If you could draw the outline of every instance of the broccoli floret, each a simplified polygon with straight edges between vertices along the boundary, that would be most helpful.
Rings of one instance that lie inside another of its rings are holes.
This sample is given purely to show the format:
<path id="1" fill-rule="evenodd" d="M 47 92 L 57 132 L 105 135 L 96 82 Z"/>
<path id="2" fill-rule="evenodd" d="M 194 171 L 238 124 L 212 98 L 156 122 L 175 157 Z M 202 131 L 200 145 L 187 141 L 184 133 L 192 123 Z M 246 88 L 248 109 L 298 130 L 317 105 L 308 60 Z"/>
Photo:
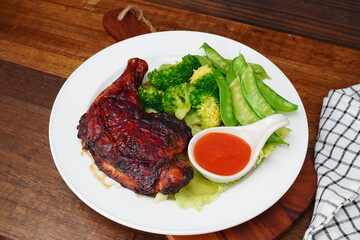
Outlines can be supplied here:
<path id="1" fill-rule="evenodd" d="M 143 85 L 138 88 L 138 92 L 141 102 L 142 106 L 144 110 L 149 109 L 149 108 L 154 109 L 157 111 L 161 111 L 163 110 L 162 99 L 164 92 L 155 88 L 155 87 L 149 84 L 145 85 Z"/>
<path id="2" fill-rule="evenodd" d="M 218 95 L 219 90 L 218 85 L 213 74 L 212 68 L 207 65 L 205 65 L 200 67 L 193 72 L 193 74 L 190 79 L 190 83 L 196 88 L 211 91 Z"/>
<path id="3" fill-rule="evenodd" d="M 194 135 L 202 130 L 201 127 L 201 120 L 198 114 L 197 115 L 197 110 L 194 108 L 192 108 L 185 117 L 184 120 L 187 125 L 191 128 L 192 135 L 194 136 Z"/>
<path id="4" fill-rule="evenodd" d="M 193 71 L 201 66 L 199 60 L 195 56 L 191 55 L 187 55 L 183 57 L 181 62 L 171 65 L 164 65 L 160 68 L 152 71 L 148 73 L 149 82 L 158 89 L 165 91 L 165 90 L 171 86 L 174 86 L 189 81 L 189 80 L 193 73 Z"/>
<path id="5" fill-rule="evenodd" d="M 190 94 L 190 99 L 191 103 L 196 110 L 196 113 L 199 117 L 200 121 L 201 129 L 204 129 L 219 126 L 221 123 L 220 107 L 218 97 L 213 92 L 206 90 L 194 89 Z M 192 118 L 196 119 L 193 115 Z"/>
<path id="6" fill-rule="evenodd" d="M 173 114 L 179 119 L 183 119 L 190 109 L 191 107 L 190 97 L 190 93 L 193 89 L 193 85 L 192 87 L 191 84 L 187 83 L 183 83 L 177 85 L 171 86 L 166 90 L 165 91 L 162 100 L 163 107 L 165 112 Z"/>

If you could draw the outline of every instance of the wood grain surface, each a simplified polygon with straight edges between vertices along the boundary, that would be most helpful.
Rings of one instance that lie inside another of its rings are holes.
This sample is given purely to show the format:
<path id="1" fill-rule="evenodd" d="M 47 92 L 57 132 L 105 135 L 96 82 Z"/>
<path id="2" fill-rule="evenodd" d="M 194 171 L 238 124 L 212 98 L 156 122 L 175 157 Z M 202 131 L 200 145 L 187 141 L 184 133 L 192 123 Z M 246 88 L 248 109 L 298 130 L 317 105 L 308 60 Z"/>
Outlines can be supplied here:
<path id="1" fill-rule="evenodd" d="M 279 0 L 275 1 L 269 0 L 243 0 L 241 1 L 233 0 L 148 0 L 147 1 L 177 8 L 185 9 L 204 14 L 253 25 L 265 28 L 312 38 L 344 46 L 360 49 L 360 1 L 348 0 L 307 1 L 299 0 Z"/>
<path id="2" fill-rule="evenodd" d="M 0 236 L 4 239 L 145 239 L 166 239 L 165 236 L 147 233 L 128 228 L 105 218 L 93 211 L 74 195 L 61 178 L 51 157 L 48 140 L 48 122 L 53 101 L 66 78 L 85 60 L 102 49 L 116 42 L 104 29 L 102 23 L 103 15 L 110 10 L 124 8 L 130 4 L 137 4 L 158 31 L 171 30 L 193 30 L 219 34 L 243 43 L 260 52 L 277 65 L 287 76 L 298 91 L 306 109 L 309 126 L 309 146 L 307 156 L 312 162 L 322 101 L 329 89 L 343 88 L 358 83 L 360 78 L 360 54 L 359 50 L 286 33 L 267 29 L 227 19 L 138 0 L 133 1 L 97 0 L 82 1 L 42 0 L 15 0 L 11 1 L 0 1 L 0 169 Z M 312 211 L 311 206 L 289 231 L 280 239 L 301 239 L 309 223 Z"/>
<path id="3" fill-rule="evenodd" d="M 4 114 L 0 114 L 0 156 L 1 160 L 0 165 L 1 172 L 0 177 L 1 188 L 0 199 L 0 234 L 12 239 L 115 239 L 140 239 L 152 240 L 165 239 L 160 235 L 150 234 L 128 228 L 105 218 L 94 211 L 74 195 L 62 179 L 56 168 L 49 150 L 48 133 L 48 122 L 51 108 L 57 94 L 66 79 L 0 60 L 0 78 L 8 81 L 1 81 L 0 100 L 0 109 Z"/>

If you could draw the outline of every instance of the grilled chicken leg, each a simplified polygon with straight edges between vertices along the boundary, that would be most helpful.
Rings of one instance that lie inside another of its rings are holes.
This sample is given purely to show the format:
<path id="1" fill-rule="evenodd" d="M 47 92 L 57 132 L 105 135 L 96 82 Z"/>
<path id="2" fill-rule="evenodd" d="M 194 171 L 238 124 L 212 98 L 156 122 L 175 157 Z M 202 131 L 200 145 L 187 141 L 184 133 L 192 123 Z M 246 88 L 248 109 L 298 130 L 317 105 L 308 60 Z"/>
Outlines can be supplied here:
<path id="1" fill-rule="evenodd" d="M 148 114 L 143 111 L 137 91 L 148 68 L 147 63 L 143 60 L 134 57 L 128 61 L 127 67 L 122 75 L 101 93 L 96 98 L 86 113 L 81 117 L 78 127 L 78 137 L 86 142 L 85 148 L 90 151 L 98 168 L 127 188 L 141 194 L 154 194 L 158 192 L 165 194 L 175 194 L 193 178 L 193 171 L 191 167 L 185 160 L 174 157 L 185 151 L 191 136 L 190 128 L 183 122 L 167 113 L 156 113 Z"/>

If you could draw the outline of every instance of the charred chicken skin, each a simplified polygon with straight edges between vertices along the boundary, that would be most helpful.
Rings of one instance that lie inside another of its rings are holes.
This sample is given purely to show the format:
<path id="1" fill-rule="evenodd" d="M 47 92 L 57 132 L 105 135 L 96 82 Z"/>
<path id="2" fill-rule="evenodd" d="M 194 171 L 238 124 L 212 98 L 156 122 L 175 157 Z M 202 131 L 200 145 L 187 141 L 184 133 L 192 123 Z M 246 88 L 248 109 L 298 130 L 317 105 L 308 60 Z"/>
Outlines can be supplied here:
<path id="1" fill-rule="evenodd" d="M 96 98 L 86 113 L 81 117 L 78 127 L 78 137 L 85 141 L 85 149 L 89 150 L 98 168 L 127 188 L 141 194 L 154 194 L 160 192 L 164 194 L 175 194 L 193 178 L 193 171 L 191 167 L 185 160 L 174 157 L 185 151 L 191 136 L 190 128 L 180 120 L 167 113 L 155 113 L 149 114 L 143 111 L 137 91 L 148 68 L 147 64 L 144 60 L 133 58 L 128 61 L 127 67 L 122 75 L 101 93 Z"/>

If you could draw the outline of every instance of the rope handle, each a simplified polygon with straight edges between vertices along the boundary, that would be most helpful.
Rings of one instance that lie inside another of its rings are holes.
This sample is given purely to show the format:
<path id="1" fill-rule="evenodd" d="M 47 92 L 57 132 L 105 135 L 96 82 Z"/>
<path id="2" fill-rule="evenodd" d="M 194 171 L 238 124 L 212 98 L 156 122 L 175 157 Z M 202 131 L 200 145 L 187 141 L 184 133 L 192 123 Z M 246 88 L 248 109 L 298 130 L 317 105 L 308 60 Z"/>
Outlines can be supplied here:
<path id="1" fill-rule="evenodd" d="M 129 11 L 133 12 L 135 16 L 136 16 L 138 20 L 147 26 L 151 32 L 156 32 L 156 30 L 151 23 L 151 22 L 144 17 L 143 12 L 137 5 L 128 5 L 127 7 L 122 10 L 119 14 L 117 18 L 119 21 L 123 20 L 126 15 Z"/>

